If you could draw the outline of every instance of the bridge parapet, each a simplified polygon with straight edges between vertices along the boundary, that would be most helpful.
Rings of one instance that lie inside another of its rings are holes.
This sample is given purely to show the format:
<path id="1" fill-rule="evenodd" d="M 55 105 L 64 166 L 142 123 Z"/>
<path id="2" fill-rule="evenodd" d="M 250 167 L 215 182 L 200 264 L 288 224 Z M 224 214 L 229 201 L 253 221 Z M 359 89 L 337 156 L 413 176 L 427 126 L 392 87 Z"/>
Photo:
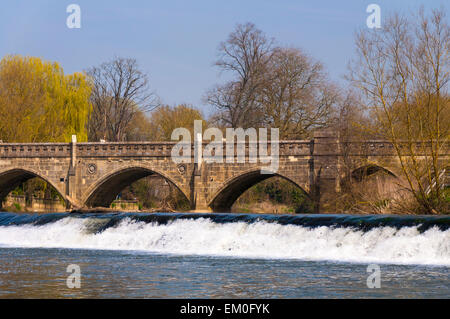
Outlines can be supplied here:
<path id="1" fill-rule="evenodd" d="M 111 157 L 124 156 L 128 157 L 143 156 L 152 156 L 167 157 L 171 155 L 171 151 L 175 143 L 169 142 L 109 142 L 107 143 L 77 143 L 77 157 Z"/>
<path id="2" fill-rule="evenodd" d="M 336 138 L 331 137 L 318 137 L 316 135 L 314 140 L 287 140 L 279 141 L 279 156 L 312 155 L 312 141 L 315 145 L 314 150 L 314 156 L 345 156 L 341 147 L 348 146 L 348 153 L 345 155 L 356 156 L 362 156 L 367 155 L 374 156 L 395 155 L 396 153 L 394 146 L 391 142 L 384 140 L 346 141 L 340 141 Z M 77 157 L 107 156 L 161 156 L 166 157 L 171 155 L 172 148 L 179 143 L 175 142 L 109 142 L 105 143 L 97 142 L 88 142 L 84 143 L 76 143 L 76 151 Z M 72 143 L 0 143 L 0 157 L 70 157 Z M 423 155 L 431 146 L 431 142 L 415 142 L 413 146 L 417 151 L 417 155 Z M 450 141 L 442 144 L 442 155 L 450 155 Z M 234 142 L 236 152 L 239 144 L 245 144 L 246 155 L 248 154 L 251 144 Z M 399 143 L 402 150 L 408 151 L 409 143 L 405 141 Z M 270 154 L 271 141 L 267 142 L 268 154 Z M 191 153 L 193 157 L 194 143 L 189 143 L 191 146 Z M 223 143 L 223 154 L 225 154 L 227 144 Z M 204 142 L 202 145 L 203 149 L 210 143 Z"/>
<path id="3" fill-rule="evenodd" d="M 126 156 L 133 157 L 137 156 L 164 157 L 171 157 L 172 148 L 179 143 L 175 142 L 117 142 L 99 143 L 77 143 L 77 157 L 107 156 L 109 157 Z M 279 155 L 283 156 L 310 155 L 311 142 L 310 140 L 288 140 L 284 141 L 279 141 Z M 249 143 L 242 143 L 234 142 L 234 149 L 236 154 L 238 146 L 244 144 L 245 152 L 247 156 L 252 145 Z M 194 156 L 194 143 L 189 143 L 191 150 L 191 156 Z M 270 154 L 271 143 L 267 142 L 268 154 Z M 226 144 L 223 142 L 223 154 L 226 155 Z M 204 142 L 202 144 L 203 150 L 210 143 Z M 254 146 L 258 149 L 258 143 Z M 215 144 L 213 141 L 211 145 Z"/>
<path id="4" fill-rule="evenodd" d="M 23 157 L 66 157 L 70 156 L 71 147 L 70 143 L 0 143 L 0 158 L 7 158 L 14 157 L 12 158 Z"/>
<path id="5" fill-rule="evenodd" d="M 397 156 L 397 151 L 391 142 L 384 140 L 367 140 L 365 141 L 340 141 L 341 149 L 347 146 L 347 156 Z M 422 142 L 418 141 L 413 143 L 406 141 L 398 141 L 399 150 L 406 156 L 411 155 L 411 148 L 416 156 L 424 156 L 431 153 L 429 151 L 432 147 L 431 142 Z M 444 142 L 440 152 L 441 156 L 446 156 L 450 155 L 450 142 Z M 344 156 L 344 152 L 340 152 L 338 156 Z"/>

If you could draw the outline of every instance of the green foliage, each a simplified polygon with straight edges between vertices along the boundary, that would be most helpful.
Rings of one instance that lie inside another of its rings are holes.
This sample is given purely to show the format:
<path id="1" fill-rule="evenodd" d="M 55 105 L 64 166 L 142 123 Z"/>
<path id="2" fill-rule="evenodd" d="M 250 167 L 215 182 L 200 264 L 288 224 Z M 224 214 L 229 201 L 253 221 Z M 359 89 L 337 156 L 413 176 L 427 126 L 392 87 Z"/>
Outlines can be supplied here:
<path id="1" fill-rule="evenodd" d="M 57 190 L 41 178 L 36 177 L 29 180 L 23 183 L 14 189 L 11 193 L 13 195 L 25 195 L 30 198 L 33 197 L 57 200 L 64 202 L 64 200 Z"/>
<path id="2" fill-rule="evenodd" d="M 315 212 L 315 207 L 313 202 L 309 200 L 305 200 L 296 208 L 295 213 L 300 214 L 311 214 Z"/>
<path id="3" fill-rule="evenodd" d="M 190 208 L 190 204 L 186 197 L 183 195 L 182 195 L 180 191 L 175 192 L 177 193 L 171 195 L 170 202 L 171 200 L 172 205 L 176 210 L 185 211 L 189 210 Z"/>
<path id="4" fill-rule="evenodd" d="M 21 186 L 19 186 L 15 188 L 11 193 L 11 194 L 15 196 L 24 195 L 23 187 Z"/>
<path id="5" fill-rule="evenodd" d="M 445 188 L 443 194 L 445 202 L 448 203 L 450 203 L 450 186 L 446 187 Z"/>
<path id="6" fill-rule="evenodd" d="M 375 207 L 380 208 L 380 209 L 387 208 L 389 205 L 390 200 L 388 199 L 383 199 L 379 200 L 374 203 Z"/>
<path id="7" fill-rule="evenodd" d="M 276 204 L 283 204 L 289 207 L 286 212 L 305 213 L 314 213 L 314 205 L 306 193 L 301 189 L 291 182 L 279 177 L 273 177 L 257 184 L 248 189 L 245 193 L 241 195 L 237 201 L 237 204 L 240 205 L 240 211 L 243 211 L 243 206 L 266 201 Z"/>
<path id="8" fill-rule="evenodd" d="M 76 134 L 79 141 L 87 141 L 87 134 L 86 125 L 91 106 L 89 100 L 91 92 L 91 87 L 83 73 L 75 73 L 71 75 L 64 75 L 63 69 L 55 62 L 47 62 L 35 57 L 24 57 L 17 55 L 5 56 L 0 62 L 0 139 L 6 142 L 69 142 L 72 134 Z"/>

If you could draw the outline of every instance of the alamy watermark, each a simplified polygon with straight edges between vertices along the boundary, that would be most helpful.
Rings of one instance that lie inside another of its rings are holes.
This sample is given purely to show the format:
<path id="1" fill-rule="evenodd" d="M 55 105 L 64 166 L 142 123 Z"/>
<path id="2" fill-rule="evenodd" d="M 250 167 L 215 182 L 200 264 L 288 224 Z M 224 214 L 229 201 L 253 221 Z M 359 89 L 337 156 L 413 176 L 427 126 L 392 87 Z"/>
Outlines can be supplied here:
<path id="1" fill-rule="evenodd" d="M 261 169 L 261 174 L 273 174 L 277 172 L 279 167 L 279 128 L 270 128 L 270 144 L 268 140 L 268 128 L 259 128 L 258 131 L 254 128 L 242 129 L 244 128 L 226 128 L 225 139 L 221 130 L 213 127 L 206 129 L 203 133 L 201 120 L 194 120 L 194 163 L 201 167 L 202 162 L 209 163 L 245 163 L 247 159 L 249 163 L 256 163 L 269 164 Z M 177 128 L 172 132 L 171 139 L 179 142 L 172 148 L 171 157 L 175 163 L 192 163 L 192 141 L 191 132 L 185 128 Z M 210 141 L 204 148 L 203 141 L 208 140 Z M 225 145 L 225 155 L 224 152 L 224 143 Z"/>
<path id="2" fill-rule="evenodd" d="M 81 28 L 81 7 L 77 4 L 71 4 L 66 7 L 66 13 L 70 13 L 66 20 L 66 24 L 68 28 L 72 29 L 76 28 L 77 29 Z M 366 23 L 367 27 L 371 29 L 376 28 L 381 28 L 381 7 L 377 4 L 369 4 L 366 9 L 366 12 L 371 14 L 366 18 Z"/>
<path id="3" fill-rule="evenodd" d="M 74 29 L 74 28 L 78 29 L 81 28 L 81 9 L 79 5 L 77 4 L 71 4 L 67 6 L 66 11 L 66 12 L 71 14 L 66 18 L 66 24 L 69 29 Z"/>
<path id="4" fill-rule="evenodd" d="M 79 265 L 75 264 L 70 264 L 65 271 L 71 274 L 67 277 L 66 282 L 67 287 L 71 289 L 76 288 L 81 288 L 81 269 Z"/>
<path id="5" fill-rule="evenodd" d="M 366 11 L 366 12 L 371 14 L 367 17 L 366 22 L 367 27 L 371 29 L 376 28 L 381 28 L 381 9 L 379 5 L 377 4 L 371 4 L 367 6 Z"/>
<path id="6" fill-rule="evenodd" d="M 371 273 L 370 274 L 367 279 L 366 284 L 367 282 L 367 287 L 371 289 L 377 288 L 381 288 L 381 269 L 379 265 L 375 264 L 369 264 L 367 268 L 367 273 Z"/>

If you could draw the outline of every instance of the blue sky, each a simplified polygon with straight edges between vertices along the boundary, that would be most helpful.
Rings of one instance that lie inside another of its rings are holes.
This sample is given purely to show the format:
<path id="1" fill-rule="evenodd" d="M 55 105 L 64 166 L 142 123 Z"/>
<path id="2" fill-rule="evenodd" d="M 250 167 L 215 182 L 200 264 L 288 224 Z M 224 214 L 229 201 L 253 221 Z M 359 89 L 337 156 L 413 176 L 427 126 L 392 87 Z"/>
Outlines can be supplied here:
<path id="1" fill-rule="evenodd" d="M 225 75 L 221 75 L 213 65 L 219 43 L 226 39 L 237 23 L 253 22 L 270 37 L 274 37 L 278 44 L 300 48 L 323 63 L 334 81 L 340 82 L 353 51 L 353 37 L 355 29 L 364 27 L 367 16 L 366 7 L 373 2 L 380 6 L 382 16 L 394 11 L 412 12 L 422 5 L 426 8 L 439 7 L 447 2 L 442 0 L 374 0 L 370 1 L 352 0 L 341 1 L 323 0 L 306 1 L 298 0 L 221 0 L 167 0 L 163 1 L 65 0 L 19 0 L 3 2 L 0 8 L 0 55 L 13 54 L 37 56 L 47 60 L 58 61 L 67 73 L 81 71 L 117 56 L 132 57 L 137 59 L 142 69 L 149 74 L 152 86 L 165 104 L 190 103 L 200 108 L 209 115 L 209 108 L 202 103 L 202 97 L 208 88 L 225 80 Z M 81 6 L 81 29 L 68 29 L 66 25 L 66 8 L 71 2 Z"/>

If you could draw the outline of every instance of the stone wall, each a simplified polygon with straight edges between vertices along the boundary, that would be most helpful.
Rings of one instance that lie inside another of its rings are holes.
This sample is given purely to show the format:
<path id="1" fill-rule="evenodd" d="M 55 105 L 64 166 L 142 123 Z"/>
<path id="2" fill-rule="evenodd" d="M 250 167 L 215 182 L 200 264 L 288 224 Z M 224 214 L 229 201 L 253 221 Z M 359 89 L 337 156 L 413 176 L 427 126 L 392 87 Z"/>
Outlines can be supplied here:
<path id="1" fill-rule="evenodd" d="M 175 163 L 170 156 L 175 143 L 171 142 L 78 143 L 58 143 L 12 144 L 0 143 L 0 198 L 5 198 L 10 191 L 25 181 L 36 176 L 43 178 L 59 192 L 69 207 L 99 206 L 108 207 L 122 189 L 141 178 L 151 175 L 160 175 L 183 193 L 191 204 L 192 210 L 205 211 L 225 211 L 229 209 L 236 198 L 249 187 L 269 177 L 278 176 L 285 178 L 304 190 L 318 205 L 318 209 L 323 211 L 332 210 L 327 204 L 339 189 L 339 181 L 343 174 L 344 157 L 351 158 L 354 170 L 369 165 L 377 165 L 391 172 L 396 176 L 400 176 L 399 162 L 392 145 L 388 141 L 341 142 L 333 131 L 325 130 L 316 133 L 312 140 L 292 141 L 279 141 L 279 167 L 275 174 L 261 174 L 268 164 L 259 162 L 249 163 L 248 156 L 251 145 L 245 144 L 246 161 L 242 163 L 224 161 L 220 163 L 210 163 L 206 157 L 200 164 L 194 164 L 194 148 L 191 144 L 191 154 L 182 154 L 189 163 Z M 447 144 L 445 161 L 450 158 Z M 235 145 L 235 159 L 237 155 L 237 145 Z M 224 145 L 223 154 L 226 154 Z"/>
<path id="2" fill-rule="evenodd" d="M 59 200 L 38 198 L 31 198 L 27 200 L 24 195 L 8 195 L 3 202 L 3 207 L 9 207 L 23 211 L 32 212 L 62 212 L 66 211 L 66 207 L 64 203 Z"/>

